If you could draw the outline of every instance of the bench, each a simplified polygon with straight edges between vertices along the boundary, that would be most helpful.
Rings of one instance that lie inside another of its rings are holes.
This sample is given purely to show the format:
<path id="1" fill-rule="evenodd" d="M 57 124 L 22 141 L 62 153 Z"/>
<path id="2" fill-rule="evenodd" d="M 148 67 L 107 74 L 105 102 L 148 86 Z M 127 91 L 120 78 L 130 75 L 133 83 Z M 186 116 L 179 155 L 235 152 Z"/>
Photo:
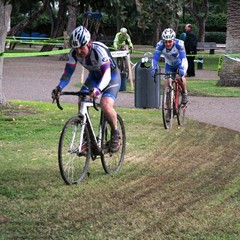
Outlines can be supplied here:
<path id="1" fill-rule="evenodd" d="M 107 45 L 112 45 L 113 43 L 113 39 L 114 41 L 115 36 L 107 36 L 101 35 L 95 40 L 101 42 Z"/>
<path id="2" fill-rule="evenodd" d="M 217 49 L 216 42 L 198 42 L 197 45 L 197 51 L 204 50 L 209 50 L 210 55 L 211 54 L 214 54 L 215 53 L 215 49 Z"/>

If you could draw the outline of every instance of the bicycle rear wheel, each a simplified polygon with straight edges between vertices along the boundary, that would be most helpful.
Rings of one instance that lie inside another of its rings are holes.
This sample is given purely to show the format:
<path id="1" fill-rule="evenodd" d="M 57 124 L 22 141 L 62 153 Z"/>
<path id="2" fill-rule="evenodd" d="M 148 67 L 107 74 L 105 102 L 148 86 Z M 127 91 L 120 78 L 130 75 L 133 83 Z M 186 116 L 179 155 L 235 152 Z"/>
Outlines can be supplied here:
<path id="1" fill-rule="evenodd" d="M 82 130 L 82 124 L 81 118 L 77 117 L 72 117 L 74 118 L 69 119 L 64 126 L 60 137 L 58 151 L 58 161 L 61 175 L 65 183 L 69 185 L 76 184 L 80 182 L 84 179 L 88 169 L 89 164 L 91 157 L 91 149 L 89 133 L 87 128 L 85 127 L 83 131 L 83 142 L 81 147 L 79 147 L 80 141 L 80 134 Z"/>
<path id="2" fill-rule="evenodd" d="M 120 134 L 121 140 L 120 148 L 117 152 L 113 153 L 109 151 L 109 147 L 111 138 L 111 128 L 108 122 L 106 120 L 104 123 L 103 130 L 102 145 L 103 153 L 101 156 L 101 160 L 103 168 L 105 172 L 110 174 L 111 173 L 118 172 L 121 168 L 123 164 L 126 147 L 126 137 L 124 124 L 122 118 L 117 114 L 117 125 Z"/>
<path id="3" fill-rule="evenodd" d="M 168 88 L 164 88 L 163 96 L 162 101 L 162 113 L 164 128 L 167 129 L 172 128 L 173 124 L 173 91 L 167 87 Z"/>

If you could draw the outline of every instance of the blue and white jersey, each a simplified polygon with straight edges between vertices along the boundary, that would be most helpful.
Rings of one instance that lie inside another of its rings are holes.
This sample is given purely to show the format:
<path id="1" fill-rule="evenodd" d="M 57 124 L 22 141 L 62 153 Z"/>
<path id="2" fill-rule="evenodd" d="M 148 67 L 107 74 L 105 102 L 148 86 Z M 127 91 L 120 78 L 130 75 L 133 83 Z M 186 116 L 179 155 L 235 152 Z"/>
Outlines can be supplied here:
<path id="1" fill-rule="evenodd" d="M 162 54 L 163 55 L 165 59 L 165 72 L 170 71 L 174 71 L 179 70 L 182 77 L 185 74 L 188 67 L 188 61 L 187 63 L 186 53 L 183 41 L 179 39 L 175 39 L 173 45 L 173 46 L 170 50 L 166 49 L 166 48 L 163 41 L 162 40 L 157 43 L 153 58 L 152 65 L 153 69 L 157 64 Z"/>
<path id="2" fill-rule="evenodd" d="M 100 42 L 93 42 L 91 46 L 90 51 L 87 57 L 83 58 L 76 54 L 76 51 L 73 49 L 71 49 L 68 56 L 68 60 L 65 67 L 64 72 L 60 80 L 59 87 L 63 88 L 70 82 L 72 75 L 76 69 L 77 61 L 85 68 L 89 71 L 88 79 L 91 79 L 97 83 L 96 87 L 102 90 L 107 87 L 111 80 L 115 78 L 116 73 L 117 69 L 116 64 L 112 57 L 110 52 L 106 45 Z"/>

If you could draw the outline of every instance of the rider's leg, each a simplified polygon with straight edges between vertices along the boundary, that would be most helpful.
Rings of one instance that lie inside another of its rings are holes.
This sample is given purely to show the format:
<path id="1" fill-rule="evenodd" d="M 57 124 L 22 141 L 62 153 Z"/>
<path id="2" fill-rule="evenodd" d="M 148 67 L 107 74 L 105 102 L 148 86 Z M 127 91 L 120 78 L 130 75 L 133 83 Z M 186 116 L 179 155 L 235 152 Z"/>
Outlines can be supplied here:
<path id="1" fill-rule="evenodd" d="M 118 130 L 117 129 L 117 116 L 116 112 L 113 107 L 114 103 L 114 100 L 112 98 L 108 97 L 102 97 L 101 100 L 100 105 L 101 103 L 101 108 L 111 127 L 112 131 Z"/>
<path id="2" fill-rule="evenodd" d="M 182 93 L 187 93 L 186 78 L 184 75 L 181 79 L 179 76 L 178 81 L 182 89 Z"/>
<path id="3" fill-rule="evenodd" d="M 182 90 L 182 104 L 186 104 L 188 101 L 188 94 L 187 92 L 186 79 L 184 75 L 183 77 L 178 79 L 179 85 L 181 86 Z"/>
<path id="4" fill-rule="evenodd" d="M 113 107 L 114 103 L 114 101 L 112 98 L 108 97 L 102 97 L 100 102 L 102 111 L 103 111 L 106 118 L 111 128 L 111 135 L 110 150 L 113 152 L 115 152 L 119 150 L 120 146 L 120 136 L 119 131 L 117 128 L 117 114 Z"/>

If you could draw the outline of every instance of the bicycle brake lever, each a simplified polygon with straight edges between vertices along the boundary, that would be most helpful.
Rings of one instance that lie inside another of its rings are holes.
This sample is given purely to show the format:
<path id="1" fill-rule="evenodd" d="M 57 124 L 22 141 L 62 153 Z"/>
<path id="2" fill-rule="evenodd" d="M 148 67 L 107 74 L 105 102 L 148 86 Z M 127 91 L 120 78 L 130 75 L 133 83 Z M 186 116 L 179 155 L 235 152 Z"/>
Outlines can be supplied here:
<path id="1" fill-rule="evenodd" d="M 59 98 L 57 98 L 56 101 L 57 105 L 60 110 L 63 110 L 63 108 L 60 104 Z"/>

